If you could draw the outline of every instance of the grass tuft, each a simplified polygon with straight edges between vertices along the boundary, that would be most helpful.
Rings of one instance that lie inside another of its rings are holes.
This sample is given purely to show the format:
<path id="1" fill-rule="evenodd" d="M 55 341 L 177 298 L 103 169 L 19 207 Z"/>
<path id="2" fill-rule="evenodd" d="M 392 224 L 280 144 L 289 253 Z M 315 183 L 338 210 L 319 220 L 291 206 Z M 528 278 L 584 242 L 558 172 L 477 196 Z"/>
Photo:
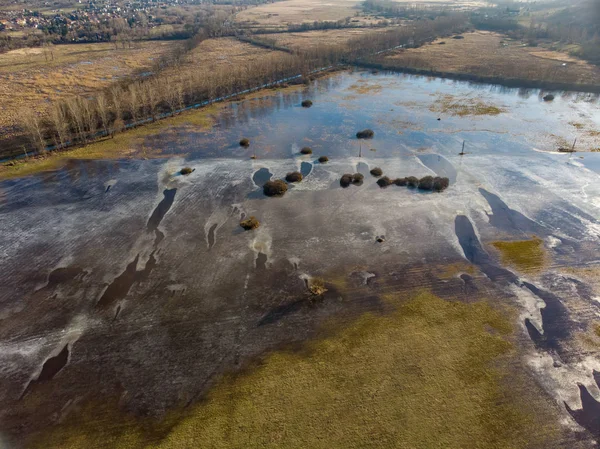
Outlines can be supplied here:
<path id="1" fill-rule="evenodd" d="M 502 263 L 514 267 L 524 273 L 535 273 L 541 271 L 544 267 L 546 263 L 546 253 L 543 246 L 543 240 L 535 236 L 531 240 L 515 241 L 496 241 L 491 244 L 500 252 Z"/>

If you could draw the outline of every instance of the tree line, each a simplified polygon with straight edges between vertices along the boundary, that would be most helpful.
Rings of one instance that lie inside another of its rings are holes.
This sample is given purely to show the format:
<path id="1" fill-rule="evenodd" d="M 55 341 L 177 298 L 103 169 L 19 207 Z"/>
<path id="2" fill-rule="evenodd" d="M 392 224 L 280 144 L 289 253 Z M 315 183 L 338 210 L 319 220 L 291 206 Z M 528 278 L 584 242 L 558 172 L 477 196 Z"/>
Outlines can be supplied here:
<path id="1" fill-rule="evenodd" d="M 324 45 L 305 51 L 290 53 L 277 52 L 255 61 L 248 61 L 233 67 L 220 67 L 207 73 L 198 71 L 195 66 L 185 63 L 185 51 L 205 38 L 206 34 L 199 34 L 151 76 L 126 83 L 115 85 L 92 96 L 76 96 L 52 103 L 44 115 L 31 110 L 23 111 L 21 123 L 31 145 L 37 152 L 42 153 L 50 146 L 62 148 L 77 144 L 85 144 L 100 137 L 113 136 L 129 127 L 136 126 L 176 114 L 187 107 L 205 104 L 241 92 L 298 75 L 308 78 L 313 71 L 333 65 L 351 63 L 355 60 L 400 45 L 415 45 L 464 28 L 467 18 L 463 15 L 457 14 L 417 22 L 385 32 L 372 33 L 354 38 L 346 45 Z"/>

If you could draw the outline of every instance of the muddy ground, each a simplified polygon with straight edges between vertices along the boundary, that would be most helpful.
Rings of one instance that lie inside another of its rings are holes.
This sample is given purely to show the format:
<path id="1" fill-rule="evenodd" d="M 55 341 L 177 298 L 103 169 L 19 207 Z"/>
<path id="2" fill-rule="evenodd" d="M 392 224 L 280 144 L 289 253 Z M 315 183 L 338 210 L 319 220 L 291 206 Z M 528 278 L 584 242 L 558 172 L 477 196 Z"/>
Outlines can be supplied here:
<path id="1" fill-rule="evenodd" d="M 391 313 L 390 295 L 401 301 L 425 290 L 445 300 L 471 304 L 486 297 L 498 311 L 508 307 L 516 329 L 510 338 L 515 344 L 510 366 L 532 384 L 521 392 L 546 403 L 560 430 L 554 447 L 591 447 L 600 434 L 598 419 L 598 323 L 597 257 L 600 244 L 598 168 L 592 153 L 582 158 L 535 149 L 527 134 L 463 130 L 506 125 L 534 114 L 538 104 L 507 97 L 499 121 L 494 117 L 444 115 L 438 131 L 437 112 L 422 107 L 423 129 L 415 130 L 416 124 L 398 130 L 399 123 L 415 122 L 414 105 L 398 105 L 409 90 L 436 98 L 457 85 L 416 83 L 404 78 L 367 78 L 380 100 L 373 102 L 355 86 L 363 75 L 353 73 L 335 83 L 328 81 L 290 97 L 238 104 L 220 118 L 212 131 L 174 139 L 172 147 L 194 148 L 187 156 L 156 160 L 75 161 L 60 170 L 0 184 L 0 274 L 0 401 L 5 405 L 0 413 L 2 437 L 10 447 L 26 447 L 76 418 L 84 404 L 114 401 L 121 412 L 160 423 L 171 411 L 199 405 L 225 373 L 242 373 L 268 353 L 286 348 L 300 351 L 304 342 L 330 337 L 327 323 L 350 324 L 365 312 L 384 315 Z M 380 188 L 368 171 L 377 165 L 390 177 L 437 175 L 449 177 L 451 186 L 440 194 L 395 186 Z M 281 198 L 265 198 L 261 184 L 297 169 L 305 176 Z M 555 106 L 585 114 L 590 103 L 563 98 Z M 357 172 L 365 173 L 363 184 L 340 188 L 340 175 Z M 509 252 L 532 240 L 538 255 L 523 259 Z M 328 291 L 316 299 L 308 289 L 313 278 L 322 278 Z M 361 144 L 351 134 L 372 125 L 376 138 Z M 262 223 L 258 230 L 243 231 L 238 221 L 252 215 Z M 455 145 L 465 136 L 476 136 L 466 155 L 459 156 Z M 306 139 L 312 139 L 313 155 L 298 154 Z M 162 146 L 166 141 L 162 135 L 147 138 L 148 145 Z M 315 103 L 311 109 L 300 108 L 299 99 L 309 96 Z M 236 145 L 242 135 L 252 139 L 249 150 Z M 410 145 L 410 134 L 431 145 Z M 189 176 L 178 174 L 183 165 L 196 169 Z M 323 153 L 331 158 L 325 165 L 315 161 Z M 494 102 L 494 91 L 478 97 Z M 518 242 L 512 246 L 493 244 L 499 242 Z"/>

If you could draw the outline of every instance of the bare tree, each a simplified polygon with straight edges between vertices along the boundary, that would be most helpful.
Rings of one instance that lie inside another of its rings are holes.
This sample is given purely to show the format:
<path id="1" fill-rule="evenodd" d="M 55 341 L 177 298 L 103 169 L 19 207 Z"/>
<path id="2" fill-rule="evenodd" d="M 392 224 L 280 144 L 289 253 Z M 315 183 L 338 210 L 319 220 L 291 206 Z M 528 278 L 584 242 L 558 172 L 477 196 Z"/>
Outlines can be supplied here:
<path id="1" fill-rule="evenodd" d="M 56 144 L 59 148 L 65 147 L 70 138 L 69 125 L 69 121 L 63 105 L 62 103 L 54 103 L 49 111 L 49 117 L 52 125 L 54 129 L 55 135 L 57 139 Z"/>
<path id="2" fill-rule="evenodd" d="M 84 124 L 84 128 L 86 129 L 86 136 L 93 138 L 95 135 L 97 128 L 97 120 L 95 108 L 95 103 L 90 100 L 86 99 L 80 99 L 81 108 L 82 114 L 82 120 Z"/>
<path id="3" fill-rule="evenodd" d="M 96 110 L 98 114 L 104 134 L 107 136 L 110 134 L 108 129 L 110 117 L 110 112 L 107 98 L 104 92 L 100 92 L 96 97 Z"/>
<path id="4" fill-rule="evenodd" d="M 33 146 L 41 153 L 45 152 L 46 148 L 46 142 L 44 136 L 44 130 L 41 118 L 39 116 L 35 110 L 22 110 L 20 113 L 21 124 L 28 136 Z"/>
<path id="5" fill-rule="evenodd" d="M 69 112 L 70 120 L 75 129 L 77 134 L 80 141 L 85 142 L 87 141 L 85 130 L 81 100 L 77 97 L 72 97 L 66 100 L 66 105 Z"/>
<path id="6" fill-rule="evenodd" d="M 138 90 L 139 90 L 137 82 L 129 85 L 128 89 L 127 102 L 128 111 L 130 114 L 134 123 L 136 123 L 138 120 L 140 109 L 140 104 L 141 104 Z"/>

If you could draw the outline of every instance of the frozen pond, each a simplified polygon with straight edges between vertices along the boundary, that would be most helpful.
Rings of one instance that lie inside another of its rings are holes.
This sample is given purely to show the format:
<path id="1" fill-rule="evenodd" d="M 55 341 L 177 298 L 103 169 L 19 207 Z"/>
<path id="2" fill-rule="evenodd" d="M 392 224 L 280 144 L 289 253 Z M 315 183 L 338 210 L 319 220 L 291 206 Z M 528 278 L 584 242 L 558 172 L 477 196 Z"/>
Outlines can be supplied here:
<path id="1" fill-rule="evenodd" d="M 125 408 L 140 413 L 160 413 L 176 405 L 197 401 L 220 374 L 237 369 L 264 352 L 313 337 L 319 324 L 333 317 L 351 318 L 367 310 L 380 310 L 382 293 L 427 288 L 442 296 L 472 295 L 477 290 L 519 305 L 522 315 L 518 317 L 530 368 L 553 400 L 570 408 L 564 410 L 565 422 L 584 439 L 600 435 L 597 413 L 600 394 L 595 378 L 600 368 L 597 351 L 578 348 L 576 334 L 586 330 L 600 313 L 600 283 L 577 273 L 600 270 L 600 153 L 580 152 L 570 155 L 555 151 L 576 139 L 579 150 L 599 148 L 600 102 L 591 94 L 559 93 L 553 102 L 544 102 L 539 90 L 519 90 L 417 77 L 357 72 L 334 75 L 301 90 L 276 92 L 230 105 L 209 132 L 177 127 L 147 138 L 146 145 L 181 155 L 166 159 L 73 162 L 56 172 L 0 183 L 0 403 L 0 430 L 9 441 L 20 441 L 24 433 L 49 427 L 78 398 L 126 393 Z M 522 272 L 504 263 L 491 243 L 539 238 L 548 261 L 540 270 Z M 367 170 L 378 166 L 391 178 L 432 175 L 449 177 L 451 186 L 440 194 L 393 186 L 381 189 Z M 260 187 L 269 177 L 280 178 L 297 169 L 306 176 L 281 198 L 265 198 Z M 329 289 L 321 303 L 306 303 L 307 283 L 313 276 L 323 278 Z M 437 275 L 441 266 L 456 264 L 475 265 L 477 274 L 461 272 L 442 282 Z M 343 173 L 365 173 L 363 185 L 341 188 L 338 181 Z M 256 215 L 262 227 L 248 233 L 240 229 L 239 220 Z M 355 132 L 369 127 L 375 131 L 374 139 L 358 141 Z M 354 288 L 338 292 L 334 279 L 346 278 Z M 184 165 L 196 170 L 186 177 L 177 173 Z M 251 140 L 249 149 L 237 145 L 242 136 Z M 310 109 L 299 106 L 306 97 L 315 103 Z M 298 153 L 306 145 L 313 149 L 312 156 Z M 324 154 L 331 160 L 324 165 L 315 160 Z M 26 405 L 34 396 L 37 406 Z M 466 155 L 459 155 L 464 140 Z"/>

